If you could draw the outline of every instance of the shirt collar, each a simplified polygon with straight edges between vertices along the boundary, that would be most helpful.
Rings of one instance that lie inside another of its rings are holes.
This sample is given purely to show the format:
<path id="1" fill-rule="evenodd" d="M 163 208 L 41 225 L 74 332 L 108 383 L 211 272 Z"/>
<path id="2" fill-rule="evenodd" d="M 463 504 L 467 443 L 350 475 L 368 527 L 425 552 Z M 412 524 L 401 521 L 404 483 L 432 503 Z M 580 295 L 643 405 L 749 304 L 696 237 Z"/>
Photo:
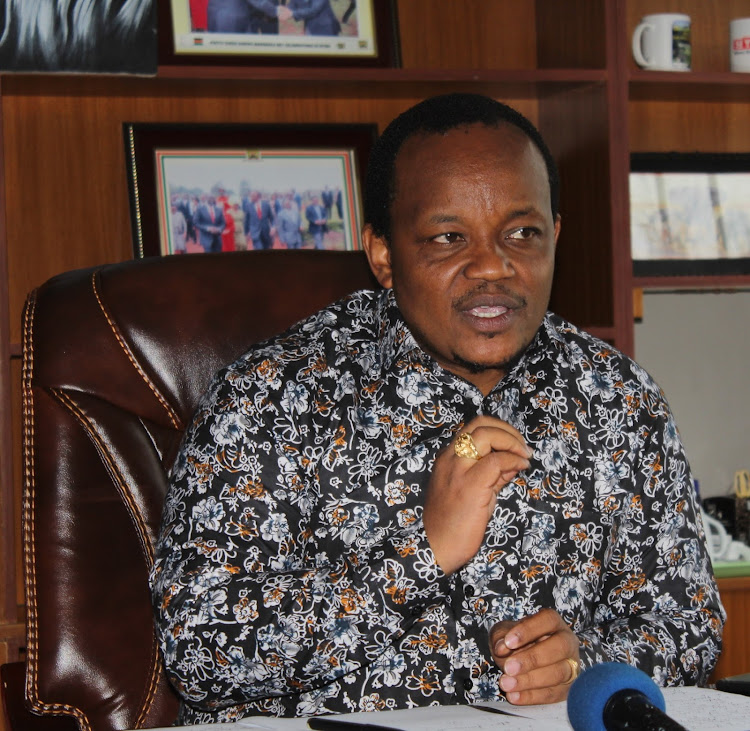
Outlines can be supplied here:
<path id="1" fill-rule="evenodd" d="M 385 370 L 389 370 L 396 361 L 415 351 L 425 357 L 429 357 L 420 347 L 403 319 L 392 289 L 386 289 L 379 292 L 378 307 L 378 315 L 377 320 L 379 324 L 378 340 L 381 354 L 381 361 Z"/>

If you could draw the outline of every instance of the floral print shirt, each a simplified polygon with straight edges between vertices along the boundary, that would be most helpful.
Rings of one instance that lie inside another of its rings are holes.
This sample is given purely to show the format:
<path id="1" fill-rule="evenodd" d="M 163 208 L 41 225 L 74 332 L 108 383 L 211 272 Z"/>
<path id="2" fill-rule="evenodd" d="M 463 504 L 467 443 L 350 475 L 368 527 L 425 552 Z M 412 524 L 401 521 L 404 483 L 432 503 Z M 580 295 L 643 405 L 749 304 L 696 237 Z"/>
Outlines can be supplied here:
<path id="1" fill-rule="evenodd" d="M 217 375 L 197 410 L 172 471 L 152 580 L 158 635 L 170 679 L 183 697 L 181 723 L 228 721 L 255 714 L 300 715 L 403 708 L 502 699 L 498 670 L 489 653 L 488 632 L 493 623 L 553 607 L 579 636 L 583 667 L 611 659 L 637 665 L 663 685 L 703 683 L 719 657 L 724 616 L 706 549 L 688 465 L 665 397 L 644 370 L 616 350 L 549 312 L 522 358 L 485 398 L 472 384 L 444 370 L 418 346 L 402 319 L 391 290 L 357 292 L 258 346 Z M 519 428 L 534 451 L 530 466 L 502 489 L 480 550 L 462 569 L 447 577 L 437 565 L 423 530 L 422 509 L 433 460 L 462 426 L 479 414 L 493 415 Z"/>

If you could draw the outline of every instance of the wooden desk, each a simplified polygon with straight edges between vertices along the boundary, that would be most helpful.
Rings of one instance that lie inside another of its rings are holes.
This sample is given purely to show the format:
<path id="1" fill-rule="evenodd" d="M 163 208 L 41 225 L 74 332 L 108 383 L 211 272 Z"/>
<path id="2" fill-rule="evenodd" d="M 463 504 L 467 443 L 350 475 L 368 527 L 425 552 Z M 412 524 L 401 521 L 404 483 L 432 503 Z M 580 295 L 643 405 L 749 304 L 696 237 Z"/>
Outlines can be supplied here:
<path id="1" fill-rule="evenodd" d="M 727 620 L 724 630 L 722 655 L 710 679 L 712 683 L 718 678 L 750 672 L 750 576 L 742 577 L 720 578 L 717 581 L 722 601 L 727 613 Z"/>

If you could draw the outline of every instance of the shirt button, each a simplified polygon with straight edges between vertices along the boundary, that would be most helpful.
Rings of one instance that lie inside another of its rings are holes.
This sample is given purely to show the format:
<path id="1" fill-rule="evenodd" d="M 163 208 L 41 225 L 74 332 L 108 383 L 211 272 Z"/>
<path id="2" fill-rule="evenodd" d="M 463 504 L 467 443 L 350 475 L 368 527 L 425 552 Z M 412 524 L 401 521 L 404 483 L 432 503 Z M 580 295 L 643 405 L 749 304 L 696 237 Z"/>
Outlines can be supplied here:
<path id="1" fill-rule="evenodd" d="M 464 588 L 464 593 L 466 597 L 473 597 L 475 594 L 475 588 L 471 585 L 465 585 Z"/>
<path id="2" fill-rule="evenodd" d="M 474 684 L 471 678 L 465 678 L 462 683 L 465 690 L 468 691 L 472 689 L 474 685 Z"/>
<path id="3" fill-rule="evenodd" d="M 418 616 L 422 614 L 424 610 L 424 606 L 420 604 L 421 605 L 416 605 L 412 607 L 410 611 L 413 616 Z"/>

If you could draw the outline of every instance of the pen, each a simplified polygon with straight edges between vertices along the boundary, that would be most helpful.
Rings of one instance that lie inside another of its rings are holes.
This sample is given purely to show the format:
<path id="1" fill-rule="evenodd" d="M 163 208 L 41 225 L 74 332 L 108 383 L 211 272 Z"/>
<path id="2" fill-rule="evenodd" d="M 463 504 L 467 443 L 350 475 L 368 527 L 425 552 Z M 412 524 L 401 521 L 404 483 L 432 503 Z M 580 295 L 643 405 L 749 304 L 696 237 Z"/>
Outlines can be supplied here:
<path id="1" fill-rule="evenodd" d="M 340 720 L 328 717 L 314 717 L 307 720 L 307 723 L 310 729 L 317 731 L 400 731 L 396 728 L 379 725 L 353 722 Z"/>
<path id="2" fill-rule="evenodd" d="M 524 718 L 529 718 L 517 713 L 511 712 L 495 706 L 481 705 L 469 705 L 469 707 L 480 711 L 499 714 L 505 715 L 513 717 Z"/>

